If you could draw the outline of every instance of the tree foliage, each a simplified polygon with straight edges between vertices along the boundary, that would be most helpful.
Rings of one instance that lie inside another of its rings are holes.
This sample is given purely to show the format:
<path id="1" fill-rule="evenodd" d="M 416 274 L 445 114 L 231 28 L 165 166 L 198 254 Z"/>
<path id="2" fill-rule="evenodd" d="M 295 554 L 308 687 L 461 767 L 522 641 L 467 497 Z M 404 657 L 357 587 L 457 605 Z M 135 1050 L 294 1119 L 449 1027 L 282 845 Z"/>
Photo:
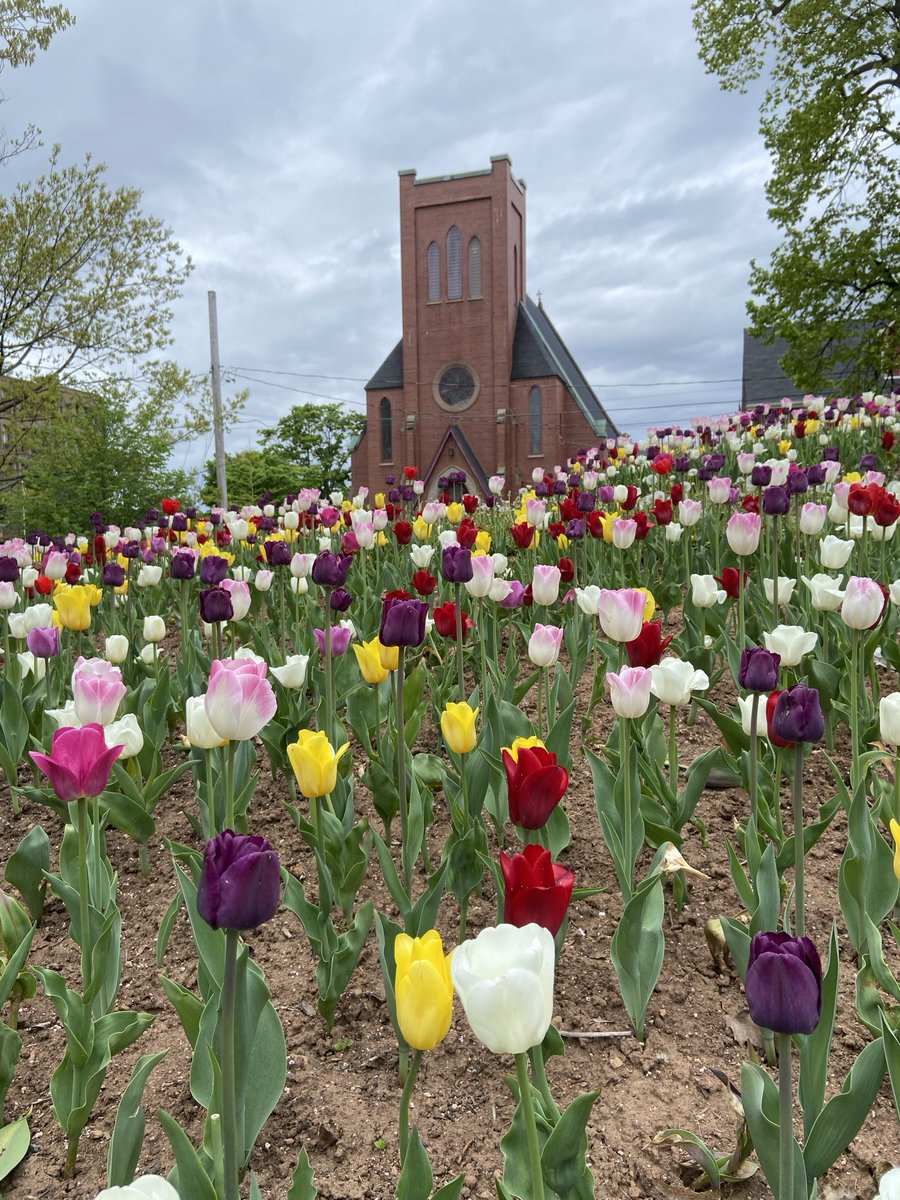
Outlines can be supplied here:
<path id="1" fill-rule="evenodd" d="M 900 133 L 900 2 L 887 0 L 694 0 L 694 22 L 701 58 L 725 89 L 744 91 L 752 81 L 767 72 L 768 86 L 759 123 L 774 169 L 766 188 L 769 212 L 784 236 L 768 265 L 752 264 L 751 283 L 754 298 L 748 306 L 754 334 L 770 341 L 783 336 L 791 346 L 782 364 L 801 387 L 817 391 L 842 378 L 844 387 L 877 385 L 897 366 L 900 331 L 900 191 L 896 186 Z"/>
<path id="2" fill-rule="evenodd" d="M 250 449 L 226 455 L 226 475 L 229 506 L 237 508 L 259 502 L 265 493 L 271 493 L 275 503 L 281 503 L 287 494 L 296 494 L 303 487 L 310 486 L 308 470 L 290 461 L 281 450 L 270 446 L 259 449 Z M 201 499 L 210 506 L 218 503 L 218 494 L 215 461 L 210 459 L 206 465 Z"/>
<path id="3" fill-rule="evenodd" d="M 260 430 L 260 437 L 265 444 L 278 451 L 289 461 L 305 469 L 306 486 L 320 488 L 324 494 L 348 489 L 350 480 L 350 450 L 365 428 L 365 417 L 363 413 L 349 411 L 338 403 L 303 403 L 295 406 L 271 428 Z"/>
<path id="4" fill-rule="evenodd" d="M 7 67 L 17 68 L 32 64 L 39 51 L 46 50 L 54 35 L 72 25 L 75 18 L 62 4 L 46 4 L 43 0 L 0 0 L 0 71 Z M 30 124 L 22 133 L 10 139 L 0 132 L 0 163 L 34 144 L 40 131 Z"/>

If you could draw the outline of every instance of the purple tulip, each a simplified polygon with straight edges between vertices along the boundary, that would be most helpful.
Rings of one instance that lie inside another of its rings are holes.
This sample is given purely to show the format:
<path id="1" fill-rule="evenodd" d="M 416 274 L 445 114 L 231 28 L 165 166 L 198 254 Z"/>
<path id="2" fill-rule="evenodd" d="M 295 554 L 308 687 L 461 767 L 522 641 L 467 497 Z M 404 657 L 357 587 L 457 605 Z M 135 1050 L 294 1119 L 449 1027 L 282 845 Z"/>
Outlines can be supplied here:
<path id="1" fill-rule="evenodd" d="M 764 464 L 756 464 L 752 469 L 750 479 L 751 484 L 755 487 L 768 487 L 771 482 L 771 467 Z"/>
<path id="2" fill-rule="evenodd" d="M 510 590 L 506 597 L 498 602 L 500 606 L 509 609 L 517 609 L 522 606 L 524 601 L 525 589 L 522 583 L 517 580 L 510 580 Z"/>
<path id="3" fill-rule="evenodd" d="M 405 600 L 390 598 L 384 600 L 379 636 L 379 640 L 383 645 L 392 647 L 421 645 L 425 637 L 425 626 L 429 607 L 427 603 L 415 599 Z"/>
<path id="4" fill-rule="evenodd" d="M 811 487 L 818 487 L 823 485 L 826 477 L 825 468 L 822 463 L 818 463 L 810 465 L 806 472 L 808 483 Z"/>
<path id="5" fill-rule="evenodd" d="M 206 844 L 196 905 L 200 915 L 213 929 L 244 930 L 253 929 L 274 917 L 279 908 L 281 886 L 279 857 L 264 837 L 238 834 L 227 829 Z"/>
<path id="6" fill-rule="evenodd" d="M 752 647 L 742 650 L 738 681 L 740 686 L 746 690 L 768 694 L 777 688 L 781 655 L 760 647 Z"/>
<path id="7" fill-rule="evenodd" d="M 818 690 L 797 684 L 779 694 L 772 719 L 772 728 L 775 734 L 786 742 L 818 742 L 824 737 L 825 728 Z"/>
<path id="8" fill-rule="evenodd" d="M 343 585 L 346 581 L 352 558 L 342 554 L 336 554 L 330 551 L 322 551 L 317 556 L 313 564 L 312 571 L 313 582 L 321 586 L 337 587 Z"/>
<path id="9" fill-rule="evenodd" d="M 20 570 L 17 562 L 15 558 L 11 556 L 0 556 L 0 582 L 18 582 L 20 575 Z"/>
<path id="10" fill-rule="evenodd" d="M 331 627 L 331 649 L 332 657 L 340 657 L 346 653 L 353 635 L 351 630 L 340 625 Z M 325 642 L 325 631 L 315 627 L 313 631 L 319 653 L 324 658 L 326 653 Z"/>
<path id="11" fill-rule="evenodd" d="M 233 605 L 230 592 L 221 587 L 213 587 L 199 592 L 201 618 L 207 625 L 231 620 L 234 615 Z"/>
<path id="12" fill-rule="evenodd" d="M 127 559 L 135 559 L 139 557 L 141 549 L 140 544 L 136 541 L 129 541 L 122 547 L 121 554 Z"/>
<path id="13" fill-rule="evenodd" d="M 862 455 L 860 459 L 860 470 L 864 472 L 871 470 L 876 470 L 878 467 L 878 459 L 876 454 L 870 453 Z"/>
<path id="14" fill-rule="evenodd" d="M 175 513 L 172 517 L 171 526 L 172 530 L 178 532 L 182 532 L 187 530 L 187 516 L 183 513 Z"/>
<path id="15" fill-rule="evenodd" d="M 834 446 L 829 446 L 824 448 L 822 454 L 823 462 L 840 462 L 840 453 L 838 447 Z"/>
<path id="16" fill-rule="evenodd" d="M 811 1034 L 820 1019 L 822 974 L 821 962 L 815 944 L 808 937 L 792 937 L 784 932 L 762 932 L 755 934 L 751 942 L 745 985 L 745 992 L 752 1019 L 761 1028 L 784 1034 Z"/>
<path id="17" fill-rule="evenodd" d="M 123 746 L 107 747 L 103 727 L 96 723 L 89 723 L 80 728 L 70 727 L 59 728 L 54 733 L 50 755 L 32 751 L 30 756 L 39 769 L 48 777 L 58 798 L 67 803 L 86 797 L 99 796 L 107 786 L 112 765 L 121 753 Z"/>
<path id="18" fill-rule="evenodd" d="M 203 585 L 213 587 L 217 586 L 226 578 L 228 571 L 228 561 L 222 556 L 211 554 L 201 559 L 200 570 L 200 580 Z"/>
<path id="19" fill-rule="evenodd" d="M 584 513 L 588 513 L 593 511 L 595 507 L 595 498 L 593 494 L 589 492 L 580 492 L 576 502 L 577 511 Z"/>
<path id="20" fill-rule="evenodd" d="M 332 590 L 329 601 L 331 610 L 340 613 L 345 613 L 349 608 L 353 601 L 353 596 L 348 590 L 342 587 L 339 587 Z"/>
<path id="21" fill-rule="evenodd" d="M 60 629 L 56 627 L 49 627 L 45 628 L 36 628 L 29 631 L 26 637 L 27 649 L 37 658 L 47 659 L 58 656 L 60 649 Z"/>
<path id="22" fill-rule="evenodd" d="M 125 570 L 116 562 L 109 562 L 104 567 L 102 575 L 102 581 L 104 585 L 112 587 L 120 587 L 125 581 Z"/>
<path id="23" fill-rule="evenodd" d="M 471 581 L 473 574 L 471 562 L 471 550 L 457 544 L 453 544 L 444 548 L 442 559 L 442 575 L 446 581 L 457 584 L 462 584 Z"/>
<path id="24" fill-rule="evenodd" d="M 763 494 L 763 511 L 766 515 L 775 516 L 785 515 L 790 509 L 790 494 L 786 487 L 775 485 L 766 488 Z"/>
<path id="25" fill-rule="evenodd" d="M 787 485 L 791 495 L 806 493 L 809 487 L 809 480 L 807 474 L 804 470 L 797 470 L 789 474 Z"/>
<path id="26" fill-rule="evenodd" d="M 282 566 L 289 565 L 292 555 L 291 551 L 286 542 L 277 540 L 270 540 L 264 543 L 264 549 L 269 566 Z"/>
<path id="27" fill-rule="evenodd" d="M 186 581 L 194 578 L 196 571 L 196 556 L 189 551 L 182 550 L 175 553 L 172 557 L 170 571 L 172 579 Z"/>

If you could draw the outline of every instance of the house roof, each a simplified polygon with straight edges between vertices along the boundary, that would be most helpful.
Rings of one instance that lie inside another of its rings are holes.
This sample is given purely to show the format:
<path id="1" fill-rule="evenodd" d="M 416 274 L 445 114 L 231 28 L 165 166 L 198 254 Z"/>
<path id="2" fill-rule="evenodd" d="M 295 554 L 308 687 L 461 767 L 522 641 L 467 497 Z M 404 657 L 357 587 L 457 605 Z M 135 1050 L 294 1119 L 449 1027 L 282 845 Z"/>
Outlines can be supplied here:
<path id="1" fill-rule="evenodd" d="M 403 342 L 401 338 L 365 386 L 365 390 L 386 390 L 403 386 Z"/>
<path id="2" fill-rule="evenodd" d="M 431 460 L 423 476 L 427 488 L 438 462 L 442 455 L 447 444 L 451 439 L 455 441 L 466 464 L 483 495 L 487 495 L 489 491 L 488 479 L 486 473 L 472 447 L 458 423 L 452 423 L 447 426 L 438 443 Z"/>
<path id="3" fill-rule="evenodd" d="M 557 376 L 564 382 L 596 436 L 616 436 L 618 431 L 541 305 L 537 305 L 527 296 L 519 304 L 513 347 L 511 379 L 524 379 Z"/>
<path id="4" fill-rule="evenodd" d="M 741 410 L 749 410 L 760 404 L 776 404 L 785 398 L 799 402 L 805 393 L 795 386 L 780 365 L 780 360 L 789 348 L 788 342 L 780 338 L 768 344 L 754 337 L 745 328 L 743 339 L 742 389 Z"/>

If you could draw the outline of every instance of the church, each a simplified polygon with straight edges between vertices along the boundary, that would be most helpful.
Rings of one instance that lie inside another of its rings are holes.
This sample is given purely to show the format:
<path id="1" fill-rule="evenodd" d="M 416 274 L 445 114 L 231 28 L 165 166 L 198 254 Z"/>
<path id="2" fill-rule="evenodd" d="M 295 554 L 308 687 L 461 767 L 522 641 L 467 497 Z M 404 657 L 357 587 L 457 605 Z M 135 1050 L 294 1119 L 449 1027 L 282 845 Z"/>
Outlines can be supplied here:
<path id="1" fill-rule="evenodd" d="M 490 168 L 456 175 L 417 179 L 415 170 L 400 170 L 402 336 L 366 385 L 366 429 L 352 453 L 352 485 L 381 489 L 387 476 L 401 477 L 405 466 L 416 466 L 428 497 L 437 493 L 439 479 L 464 471 L 465 491 L 486 494 L 490 475 L 504 476 L 509 491 L 531 481 L 533 468 L 561 464 L 580 448 L 592 446 L 618 432 L 542 306 L 529 298 L 526 288 L 526 186 L 514 177 L 509 156 L 492 156 Z"/>

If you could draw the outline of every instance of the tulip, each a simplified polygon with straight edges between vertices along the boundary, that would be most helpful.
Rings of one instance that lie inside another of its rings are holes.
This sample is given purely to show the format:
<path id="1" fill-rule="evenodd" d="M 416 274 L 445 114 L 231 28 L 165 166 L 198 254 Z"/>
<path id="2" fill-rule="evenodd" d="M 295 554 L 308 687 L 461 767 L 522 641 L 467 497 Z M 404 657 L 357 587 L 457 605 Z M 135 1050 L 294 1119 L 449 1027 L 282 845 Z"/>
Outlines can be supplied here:
<path id="1" fill-rule="evenodd" d="M 789 668 L 797 666 L 805 655 L 814 649 L 818 641 L 818 633 L 808 632 L 799 626 L 778 625 L 773 631 L 764 633 L 763 638 L 766 649 L 779 655 L 781 668 Z"/>
<path id="2" fill-rule="evenodd" d="M 664 703 L 677 707 L 685 706 L 690 702 L 693 692 L 706 690 L 709 686 L 709 678 L 705 672 L 695 669 L 691 663 L 675 658 L 670 658 L 650 667 L 651 676 L 650 691 Z"/>
<path id="3" fill-rule="evenodd" d="M 237 621 L 244 619 L 249 611 L 251 603 L 251 595 L 249 586 L 247 582 L 235 579 L 225 579 L 219 586 L 228 593 L 231 599 L 233 613 L 231 617 L 226 619 Z"/>
<path id="4" fill-rule="evenodd" d="M 762 522 L 760 516 L 754 513 L 735 511 L 729 519 L 726 528 L 726 538 L 732 551 L 739 556 L 747 556 L 755 553 L 758 549 Z"/>
<path id="5" fill-rule="evenodd" d="M 59 622 L 62 627 L 71 631 L 83 632 L 89 629 L 91 624 L 90 601 L 86 588 L 81 584 L 67 589 L 57 591 L 53 598 L 59 617 Z"/>
<path id="6" fill-rule="evenodd" d="M 96 1196 L 94 1200 L 180 1200 L 179 1195 L 168 1181 L 157 1175 L 143 1176 L 124 1186 L 116 1186 L 104 1189 Z"/>
<path id="7" fill-rule="evenodd" d="M 16 590 L 14 583 L 7 581 L 2 581 L 0 584 L 0 611 L 8 611 L 15 607 L 19 602 L 19 596 Z"/>
<path id="8" fill-rule="evenodd" d="M 54 625 L 52 605 L 44 603 L 36 603 L 28 606 L 23 612 L 25 634 L 37 628 L 48 628 Z"/>
<path id="9" fill-rule="evenodd" d="M 742 651 L 738 677 L 739 686 L 749 691 L 769 694 L 777 687 L 781 659 L 779 654 L 760 647 L 749 647 Z"/>
<path id="10" fill-rule="evenodd" d="M 886 696 L 882 697 L 879 704 L 880 738 L 884 742 L 900 749 L 900 692 L 896 692 Z"/>
<path id="11" fill-rule="evenodd" d="M 443 551 L 442 560 L 442 575 L 445 580 L 452 583 L 463 584 L 471 580 L 473 576 L 472 559 L 471 551 L 457 544 L 446 546 Z"/>
<path id="12" fill-rule="evenodd" d="M 615 547 L 622 550 L 630 548 L 634 543 L 637 531 L 637 523 L 632 519 L 618 518 L 612 522 L 612 540 Z"/>
<path id="13" fill-rule="evenodd" d="M 141 568 L 138 574 L 136 582 L 139 587 L 146 588 L 156 586 L 160 583 L 162 575 L 162 568 L 158 565 L 145 564 Z"/>
<path id="14" fill-rule="evenodd" d="M 642 590 L 630 588 L 614 589 L 601 589 L 598 600 L 598 614 L 601 627 L 606 636 L 615 642 L 626 643 L 634 640 L 640 635 L 644 620 L 646 603 L 646 596 Z"/>
<path id="15" fill-rule="evenodd" d="M 195 578 L 197 556 L 189 550 L 180 550 L 173 555 L 170 566 L 170 573 L 172 578 L 181 581 L 185 581 Z"/>
<path id="16" fill-rule="evenodd" d="M 796 582 L 795 578 L 778 576 L 777 585 L 778 604 L 780 608 L 788 606 L 792 597 Z M 763 584 L 766 601 L 771 605 L 775 600 L 775 581 L 771 579 L 764 579 Z"/>
<path id="17" fill-rule="evenodd" d="M 469 595 L 479 599 L 489 595 L 494 581 L 495 573 L 495 566 L 492 558 L 488 554 L 473 556 L 471 561 L 472 569 L 472 578 L 464 585 Z"/>
<path id="18" fill-rule="evenodd" d="M 157 662 L 160 656 L 159 646 L 154 643 L 147 643 L 142 648 L 139 654 L 140 661 L 149 666 L 154 666 Z"/>
<path id="19" fill-rule="evenodd" d="M 102 726 L 97 723 L 89 723 L 79 728 L 58 728 L 54 733 L 50 755 L 31 751 L 30 757 L 42 772 L 47 775 L 58 798 L 67 804 L 83 798 L 99 796 L 107 786 L 112 765 L 120 755 L 121 746 L 107 747 Z"/>
<path id="20" fill-rule="evenodd" d="M 751 943 L 745 982 L 745 992 L 752 1019 L 761 1028 L 784 1034 L 811 1034 L 817 1026 L 820 1018 L 822 973 L 820 959 L 814 943 L 808 937 L 792 937 L 784 932 L 761 932 L 755 934 Z"/>
<path id="21" fill-rule="evenodd" d="M 29 651 L 38 659 L 46 659 L 58 656 L 60 649 L 60 630 L 57 626 L 47 628 L 37 628 L 29 631 L 26 638 Z"/>
<path id="22" fill-rule="evenodd" d="M 513 824 L 523 829 L 538 829 L 543 828 L 568 787 L 568 771 L 557 763 L 556 754 L 546 750 L 540 739 L 517 739 L 510 748 L 502 748 L 502 758 L 507 777 L 509 817 Z"/>
<path id="23" fill-rule="evenodd" d="M 893 869 L 896 877 L 900 882 L 900 822 L 892 817 L 890 823 L 890 829 L 895 845 L 893 861 Z"/>
<path id="24" fill-rule="evenodd" d="M 253 929 L 274 917 L 280 904 L 281 879 L 279 857 L 264 837 L 238 834 L 226 829 L 206 844 L 197 898 L 198 913 L 212 928 L 238 931 Z"/>
<path id="25" fill-rule="evenodd" d="M 430 929 L 420 937 L 413 938 L 403 932 L 395 937 L 394 954 L 396 967 L 395 994 L 398 1024 L 403 1038 L 415 1050 L 431 1050 L 443 1040 L 450 1028 L 453 1004 L 453 985 L 450 966 L 452 955 L 444 955 L 440 933 Z"/>
<path id="26" fill-rule="evenodd" d="M 341 657 L 347 652 L 353 635 L 353 630 L 349 626 L 337 625 L 331 627 L 331 653 L 333 657 Z M 326 654 L 325 637 L 325 631 L 317 628 L 313 632 L 319 653 L 323 658 Z"/>
<path id="27" fill-rule="evenodd" d="M 493 1053 L 521 1054 L 542 1042 L 552 1019 L 555 950 L 552 935 L 542 926 L 530 924 L 520 928 L 507 923 L 483 930 L 475 939 L 463 942 L 454 953 L 451 964 L 451 975 L 473 1033 Z"/>
<path id="28" fill-rule="evenodd" d="M 410 555 L 413 565 L 418 569 L 427 569 L 429 566 L 434 553 L 434 547 L 431 545 L 416 545 L 410 547 Z"/>
<path id="29" fill-rule="evenodd" d="M 390 671 L 383 665 L 379 651 L 380 643 L 378 638 L 352 646 L 362 675 L 365 682 L 375 685 L 379 684 L 389 677 Z"/>
<path id="30" fill-rule="evenodd" d="M 678 523 L 673 522 L 665 527 L 665 533 L 666 541 L 670 543 L 676 543 L 680 541 L 683 532 L 682 525 Z"/>
<path id="31" fill-rule="evenodd" d="M 829 612 L 837 611 L 841 606 L 845 594 L 840 585 L 841 581 L 827 574 L 818 573 L 809 578 L 801 575 L 802 580 L 810 592 L 810 601 L 814 609 L 818 611 Z"/>
<path id="32" fill-rule="evenodd" d="M 723 603 L 727 597 L 725 590 L 718 587 L 716 579 L 711 575 L 701 575 L 692 573 L 690 577 L 692 588 L 691 599 L 696 608 L 710 608 L 719 603 Z"/>
<path id="33" fill-rule="evenodd" d="M 43 680 L 46 676 L 47 662 L 45 658 L 38 658 L 30 651 L 17 653 L 17 659 L 20 665 L 22 677 L 27 678 L 29 674 L 33 674 L 36 680 Z"/>
<path id="34" fill-rule="evenodd" d="M 310 575 L 316 556 L 308 553 L 298 553 L 293 554 L 290 563 L 290 568 L 292 576 L 296 579 L 306 579 Z"/>
<path id="35" fill-rule="evenodd" d="M 144 746 L 144 739 L 142 731 L 134 714 L 127 714 L 121 718 L 103 727 L 105 741 L 108 748 L 121 747 L 120 759 L 124 760 L 139 755 Z"/>
<path id="36" fill-rule="evenodd" d="M 316 557 L 311 570 L 313 582 L 321 586 L 334 587 L 343 585 L 346 581 L 353 557 L 324 550 Z"/>
<path id="37" fill-rule="evenodd" d="M 470 752 L 475 746 L 477 739 L 475 724 L 478 713 L 477 707 L 474 711 L 467 702 L 447 702 L 440 719 L 441 731 L 448 748 L 456 754 L 464 754 Z"/>
<path id="38" fill-rule="evenodd" d="M 893 1167 L 884 1173 L 881 1177 L 879 1185 L 879 1190 L 874 1200 L 900 1200 L 900 1167 Z M 890 434 L 886 433 L 883 437 L 887 438 Z M 897 876 L 900 878 L 900 871 Z"/>
<path id="39" fill-rule="evenodd" d="M 0 555 L 0 581 L 8 583 L 14 583 L 18 581 L 20 576 L 20 567 L 15 557 L 8 555 Z"/>
<path id="40" fill-rule="evenodd" d="M 199 593 L 200 615 L 204 623 L 211 625 L 231 620 L 234 615 L 233 603 L 228 590 L 222 587 L 212 587 Z"/>
<path id="41" fill-rule="evenodd" d="M 275 677 L 282 686 L 289 690 L 299 690 L 303 688 L 306 680 L 309 661 L 309 656 L 296 654 L 287 656 L 283 665 L 279 666 L 273 666 L 269 668 L 270 674 Z"/>
<path id="42" fill-rule="evenodd" d="M 72 683 L 75 710 L 82 725 L 94 722 L 102 726 L 114 721 L 119 706 L 127 691 L 119 669 L 101 658 L 86 659 L 79 657 L 73 672 Z"/>
<path id="43" fill-rule="evenodd" d="M 243 741 L 255 737 L 276 714 L 277 702 L 274 691 L 266 678 L 267 665 L 242 659 L 224 660 L 216 659 L 212 661 L 205 703 L 206 714 L 214 729 L 223 739 Z"/>
<path id="44" fill-rule="evenodd" d="M 821 565 L 827 570 L 840 570 L 845 567 L 853 548 L 853 541 L 846 541 L 828 534 L 821 542 L 819 550 Z"/>
<path id="45" fill-rule="evenodd" d="M 559 566 L 535 565 L 533 573 L 532 592 L 534 602 L 546 606 L 555 604 L 559 596 L 561 574 Z"/>
<path id="46" fill-rule="evenodd" d="M 528 643 L 528 655 L 531 662 L 538 667 L 549 668 L 557 662 L 563 637 L 563 628 L 537 623 Z"/>
<path id="47" fill-rule="evenodd" d="M 640 718 L 646 713 L 650 702 L 652 676 L 651 669 L 640 667 L 623 667 L 619 673 L 607 672 L 606 680 L 609 686 L 611 703 L 618 716 L 628 719 Z"/>
<path id="48" fill-rule="evenodd" d="M 150 615 L 145 617 L 143 627 L 143 638 L 145 642 L 157 643 L 163 641 L 166 635 L 166 626 L 164 618 L 159 615 Z"/>
<path id="49" fill-rule="evenodd" d="M 254 579 L 254 586 L 255 590 L 261 593 L 268 592 L 271 588 L 274 577 L 274 572 L 267 569 L 261 569 L 256 572 Z"/>
<path id="50" fill-rule="evenodd" d="M 880 619 L 885 606 L 885 598 L 878 583 L 868 578 L 851 576 L 847 583 L 840 611 L 841 618 L 845 625 L 854 630 L 865 630 L 873 627 Z"/>
<path id="51" fill-rule="evenodd" d="M 797 684 L 781 692 L 778 697 L 771 723 L 772 729 L 783 741 L 791 743 L 820 741 L 824 735 L 824 719 L 820 704 L 818 690 Z"/>
<path id="52" fill-rule="evenodd" d="M 334 790 L 337 780 L 337 765 L 341 758 L 349 749 L 349 743 L 345 743 L 335 752 L 323 731 L 299 730 L 297 742 L 288 745 L 287 751 L 300 791 L 306 798 L 311 799 L 327 795 Z"/>
<path id="53" fill-rule="evenodd" d="M 679 520 L 681 525 L 686 528 L 690 528 L 698 523 L 702 516 L 703 510 L 702 502 L 686 499 L 679 502 Z"/>
<path id="54" fill-rule="evenodd" d="M 799 525 L 800 532 L 805 535 L 817 536 L 822 532 L 827 514 L 827 509 L 825 505 L 813 503 L 805 503 L 801 509 Z"/>
<path id="55" fill-rule="evenodd" d="M 662 655 L 672 640 L 672 635 L 664 639 L 662 635 L 662 625 L 658 622 L 649 622 L 645 621 L 637 638 L 625 643 L 630 665 L 634 667 L 651 667 L 661 661 Z"/>
<path id="56" fill-rule="evenodd" d="M 756 700 L 755 696 L 737 697 L 741 720 L 741 726 L 744 733 L 747 737 L 751 737 L 751 725 L 753 706 Z M 768 736 L 767 721 L 758 719 L 756 727 L 756 737 L 765 740 Z"/>
<path id="57" fill-rule="evenodd" d="M 128 638 L 123 635 L 110 635 L 105 639 L 104 656 L 107 661 L 115 665 L 119 665 L 124 662 L 127 657 L 129 650 Z"/>
<path id="58" fill-rule="evenodd" d="M 570 869 L 553 861 L 550 851 L 537 844 L 528 844 L 522 853 L 509 857 L 501 850 L 500 861 L 505 884 L 504 899 L 504 921 L 519 928 L 532 923 L 545 927 L 554 937 L 563 924 L 571 899 L 575 876 Z"/>
<path id="59" fill-rule="evenodd" d="M 418 646 L 423 643 L 425 636 L 425 624 L 429 609 L 428 603 L 413 599 L 405 600 L 387 597 L 383 602 L 379 639 L 380 643 L 385 646 L 397 647 Z"/>
<path id="60" fill-rule="evenodd" d="M 226 744 L 227 739 L 222 738 L 213 727 L 208 718 L 205 705 L 205 694 L 194 697 L 187 697 L 186 702 L 186 713 L 185 722 L 187 739 L 192 746 L 206 750 L 212 749 Z"/>

